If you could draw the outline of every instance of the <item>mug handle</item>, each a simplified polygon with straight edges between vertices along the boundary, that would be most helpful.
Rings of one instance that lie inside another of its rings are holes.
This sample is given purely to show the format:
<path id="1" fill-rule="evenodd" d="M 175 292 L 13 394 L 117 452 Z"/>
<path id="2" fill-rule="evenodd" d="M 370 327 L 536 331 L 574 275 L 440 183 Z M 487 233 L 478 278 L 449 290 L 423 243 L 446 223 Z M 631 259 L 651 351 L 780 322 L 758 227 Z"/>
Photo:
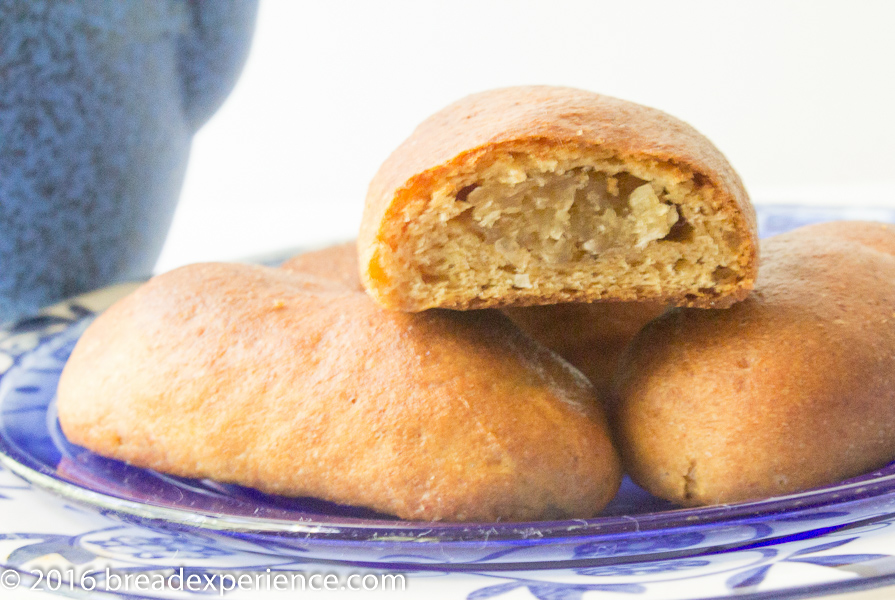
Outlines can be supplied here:
<path id="1" fill-rule="evenodd" d="M 189 21 L 185 31 L 178 39 L 177 54 L 183 90 L 185 118 L 195 132 L 213 115 L 233 88 L 247 57 L 256 21 L 258 0 L 186 0 Z"/>

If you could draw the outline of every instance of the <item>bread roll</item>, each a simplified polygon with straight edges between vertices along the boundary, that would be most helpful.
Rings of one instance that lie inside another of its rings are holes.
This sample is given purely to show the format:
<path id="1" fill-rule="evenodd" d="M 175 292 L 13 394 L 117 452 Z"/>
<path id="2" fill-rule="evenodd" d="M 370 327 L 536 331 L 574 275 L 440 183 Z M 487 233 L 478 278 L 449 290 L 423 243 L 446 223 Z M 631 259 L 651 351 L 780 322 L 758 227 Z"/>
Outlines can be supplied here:
<path id="1" fill-rule="evenodd" d="M 895 227 L 876 223 L 841 222 L 810 226 L 765 240 L 762 245 L 763 266 L 751 297 L 726 310 L 675 309 L 647 325 L 634 341 L 620 368 L 614 421 L 624 461 L 632 478 L 653 494 L 686 505 L 727 503 L 786 494 L 832 483 L 881 467 L 895 459 Z"/>
<path id="2" fill-rule="evenodd" d="M 464 309 L 603 300 L 643 301 L 702 307 L 725 307 L 746 296 L 754 281 L 757 266 L 755 216 L 740 179 L 719 151 L 692 127 L 657 110 L 581 90 L 542 86 L 499 89 L 466 97 L 430 117 L 386 160 L 370 184 L 358 242 L 362 282 L 375 301 L 388 308 L 414 312 L 434 307 Z"/>
<path id="3" fill-rule="evenodd" d="M 621 354 L 634 335 L 650 320 L 663 312 L 664 305 L 646 302 L 601 302 L 592 304 L 580 303 L 511 308 L 503 311 L 520 329 L 568 361 L 589 378 L 602 398 L 606 399 Z M 356 243 L 350 242 L 295 256 L 283 263 L 282 269 L 318 276 L 343 284 L 349 289 L 363 291 L 358 274 Z"/>
<path id="4" fill-rule="evenodd" d="M 586 379 L 549 351 L 530 340 L 497 311 L 459 313 L 432 310 L 420 316 L 384 311 L 362 293 L 345 290 L 344 285 L 261 266 L 206 264 L 185 267 L 157 277 L 100 315 L 82 335 L 62 374 L 58 392 L 59 420 L 68 439 L 99 454 L 175 475 L 236 483 L 276 494 L 313 497 L 366 507 L 408 519 L 466 521 L 523 520 L 588 517 L 597 514 L 616 492 L 622 474 L 601 406 Z"/>

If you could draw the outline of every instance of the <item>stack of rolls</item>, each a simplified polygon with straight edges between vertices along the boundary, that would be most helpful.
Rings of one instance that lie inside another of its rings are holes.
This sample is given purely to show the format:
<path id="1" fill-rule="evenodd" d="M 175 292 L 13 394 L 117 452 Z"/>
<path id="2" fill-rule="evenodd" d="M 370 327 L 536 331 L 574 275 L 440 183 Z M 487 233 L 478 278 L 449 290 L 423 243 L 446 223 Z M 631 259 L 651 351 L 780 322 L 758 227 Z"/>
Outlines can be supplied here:
<path id="1" fill-rule="evenodd" d="M 289 496 L 311 496 L 417 520 L 480 521 L 590 518 L 600 513 L 619 488 L 623 464 L 637 482 L 656 495 L 689 505 L 744 500 L 821 485 L 879 466 L 895 456 L 895 415 L 887 415 L 895 337 L 884 324 L 895 317 L 895 294 L 873 274 L 895 266 L 895 232 L 876 224 L 843 224 L 802 229 L 764 242 L 761 274 L 754 211 L 738 175 L 714 146 L 690 126 L 658 110 L 568 87 L 536 86 L 496 90 L 464 98 L 429 118 L 387 159 L 371 182 L 357 241 L 297 256 L 277 268 L 213 263 L 187 266 L 155 278 L 99 316 L 81 337 L 59 382 L 59 421 L 68 439 L 105 456 L 180 476 L 212 478 Z"/>

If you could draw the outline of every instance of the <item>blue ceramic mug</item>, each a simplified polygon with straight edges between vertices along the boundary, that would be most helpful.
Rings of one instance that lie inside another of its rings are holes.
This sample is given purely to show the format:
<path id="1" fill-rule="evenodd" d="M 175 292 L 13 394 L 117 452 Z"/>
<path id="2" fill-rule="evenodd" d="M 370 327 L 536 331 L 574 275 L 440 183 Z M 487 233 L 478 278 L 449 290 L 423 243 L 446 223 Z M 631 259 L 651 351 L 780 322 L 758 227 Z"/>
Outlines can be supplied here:
<path id="1" fill-rule="evenodd" d="M 164 242 L 183 181 L 192 135 L 214 113 L 234 85 L 250 46 L 258 0 L 0 0 L 0 323 L 58 299 L 110 283 L 149 274 Z"/>

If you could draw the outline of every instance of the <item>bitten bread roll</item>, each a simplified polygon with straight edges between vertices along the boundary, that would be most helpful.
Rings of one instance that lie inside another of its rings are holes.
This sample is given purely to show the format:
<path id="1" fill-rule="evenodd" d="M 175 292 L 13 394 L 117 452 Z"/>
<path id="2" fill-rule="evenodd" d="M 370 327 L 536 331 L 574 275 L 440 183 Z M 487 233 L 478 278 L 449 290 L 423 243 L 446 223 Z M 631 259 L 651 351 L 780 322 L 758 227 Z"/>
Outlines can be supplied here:
<path id="1" fill-rule="evenodd" d="M 805 227 L 762 242 L 763 265 L 752 296 L 726 310 L 675 309 L 650 323 L 635 339 L 620 368 L 614 424 L 626 467 L 634 480 L 655 495 L 686 505 L 725 503 L 780 495 L 829 484 L 881 467 L 895 457 L 895 227 L 877 223 L 840 222 Z"/>
<path id="2" fill-rule="evenodd" d="M 380 309 L 362 293 L 347 291 L 339 284 L 261 266 L 205 264 L 185 267 L 153 279 L 98 317 L 82 336 L 64 370 L 58 390 L 59 420 L 69 440 L 103 455 L 176 475 L 236 483 L 276 494 L 313 497 L 370 508 L 408 519 L 468 521 L 527 520 L 594 516 L 614 496 L 622 474 L 602 410 L 588 381 L 563 361 L 525 336 L 498 312 L 401 314 Z"/>
<path id="3" fill-rule="evenodd" d="M 665 311 L 663 305 L 645 302 L 600 302 L 591 304 L 585 303 L 509 308 L 502 311 L 523 331 L 564 358 L 589 378 L 602 398 L 607 397 L 621 354 L 636 333 L 650 320 Z M 318 276 L 345 285 L 347 289 L 363 291 L 358 274 L 356 243 L 347 243 L 297 255 L 283 263 L 282 268 L 290 271 Z"/>
<path id="4" fill-rule="evenodd" d="M 391 310 L 418 311 L 434 307 L 465 309 L 604 300 L 643 301 L 702 307 L 725 307 L 746 296 L 756 277 L 757 247 L 754 211 L 738 176 L 718 150 L 692 127 L 658 110 L 581 90 L 543 86 L 500 89 L 466 97 L 429 118 L 386 160 L 370 184 L 358 242 L 362 282 L 375 301 Z"/>

